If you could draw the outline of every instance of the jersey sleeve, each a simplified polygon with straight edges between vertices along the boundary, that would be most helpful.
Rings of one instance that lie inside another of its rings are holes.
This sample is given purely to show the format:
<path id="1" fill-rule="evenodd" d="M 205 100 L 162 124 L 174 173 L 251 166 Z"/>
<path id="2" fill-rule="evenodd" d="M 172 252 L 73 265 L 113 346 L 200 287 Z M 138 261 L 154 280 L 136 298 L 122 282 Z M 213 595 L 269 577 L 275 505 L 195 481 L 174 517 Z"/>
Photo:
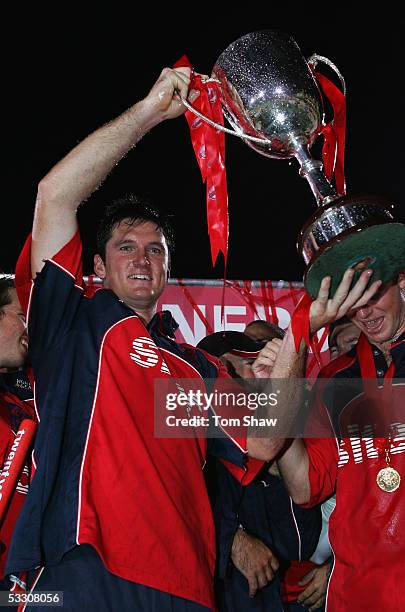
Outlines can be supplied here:
<path id="1" fill-rule="evenodd" d="M 335 492 L 338 464 L 338 443 L 325 405 L 322 400 L 324 385 L 324 379 L 321 379 L 314 392 L 314 398 L 306 429 L 307 436 L 304 441 L 308 455 L 309 463 L 309 469 L 308 473 L 311 493 L 311 497 L 308 503 L 304 505 L 309 507 L 321 503 Z"/>
<path id="2" fill-rule="evenodd" d="M 248 430 L 247 426 L 229 427 L 212 426 L 216 431 L 208 434 L 208 453 L 220 460 L 237 481 L 244 486 L 248 485 L 255 477 L 264 465 L 265 462 L 249 457 L 247 449 L 247 436 Z M 217 358 L 211 358 L 214 360 L 218 370 L 217 381 L 226 380 L 232 380 L 224 365 Z"/>
<path id="3" fill-rule="evenodd" d="M 27 315 L 30 296 L 33 285 L 31 270 L 31 253 L 32 235 L 30 234 L 27 239 L 19 256 L 17 261 L 15 275 L 15 284 L 20 303 L 23 310 Z"/>
<path id="4" fill-rule="evenodd" d="M 309 459 L 309 473 L 308 471 L 310 485 L 311 495 L 310 501 L 304 505 L 309 507 L 323 502 L 334 493 L 336 485 L 338 458 L 338 449 L 336 440 L 328 438 L 322 439 L 309 439 L 305 440 L 305 444 Z"/>
<path id="5" fill-rule="evenodd" d="M 32 236 L 30 233 L 22 249 L 17 261 L 15 275 L 15 283 L 19 299 L 24 312 L 28 312 L 31 293 L 33 288 L 33 284 L 31 270 L 31 258 Z M 82 248 L 79 230 L 73 237 L 54 257 L 49 260 L 55 264 L 60 266 L 75 277 L 75 281 L 79 286 L 83 286 L 82 261 Z"/>
<path id="6" fill-rule="evenodd" d="M 30 275 L 31 236 L 27 241 L 20 256 L 16 271 L 16 284 L 20 298 L 26 305 L 30 347 L 30 355 L 35 367 L 36 358 L 66 337 L 71 328 L 84 293 L 82 277 L 82 246 L 79 232 L 77 232 L 69 242 L 54 256 L 45 262 L 43 269 L 37 275 L 32 285 L 27 304 L 27 282 Z"/>

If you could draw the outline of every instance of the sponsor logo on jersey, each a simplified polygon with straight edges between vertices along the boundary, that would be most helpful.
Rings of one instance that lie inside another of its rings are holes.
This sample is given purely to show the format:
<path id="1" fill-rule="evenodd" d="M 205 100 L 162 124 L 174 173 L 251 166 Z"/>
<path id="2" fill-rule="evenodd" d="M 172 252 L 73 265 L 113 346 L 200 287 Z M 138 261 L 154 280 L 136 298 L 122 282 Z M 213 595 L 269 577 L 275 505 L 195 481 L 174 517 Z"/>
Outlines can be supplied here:
<path id="1" fill-rule="evenodd" d="M 134 352 L 129 353 L 130 358 L 139 366 L 145 368 L 153 368 L 160 365 L 160 372 L 170 374 L 170 371 L 166 363 L 160 355 L 158 348 L 151 338 L 141 336 L 133 340 L 132 346 Z"/>

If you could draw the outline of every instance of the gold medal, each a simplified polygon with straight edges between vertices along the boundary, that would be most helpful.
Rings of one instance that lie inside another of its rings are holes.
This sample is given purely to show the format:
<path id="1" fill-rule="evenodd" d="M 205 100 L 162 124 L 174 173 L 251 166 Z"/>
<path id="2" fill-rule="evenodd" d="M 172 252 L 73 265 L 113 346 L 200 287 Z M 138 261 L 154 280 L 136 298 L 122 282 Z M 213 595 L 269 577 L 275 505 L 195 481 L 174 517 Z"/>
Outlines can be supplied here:
<path id="1" fill-rule="evenodd" d="M 380 489 L 386 492 L 391 493 L 395 491 L 399 488 L 401 480 L 399 472 L 395 469 L 391 467 L 390 462 L 390 457 L 391 437 L 390 434 L 386 442 L 385 454 L 386 466 L 379 471 L 376 478 L 376 482 Z"/>
<path id="2" fill-rule="evenodd" d="M 378 472 L 376 480 L 379 488 L 386 492 L 391 493 L 398 489 L 400 485 L 401 479 L 400 475 L 393 467 L 387 466 Z"/>

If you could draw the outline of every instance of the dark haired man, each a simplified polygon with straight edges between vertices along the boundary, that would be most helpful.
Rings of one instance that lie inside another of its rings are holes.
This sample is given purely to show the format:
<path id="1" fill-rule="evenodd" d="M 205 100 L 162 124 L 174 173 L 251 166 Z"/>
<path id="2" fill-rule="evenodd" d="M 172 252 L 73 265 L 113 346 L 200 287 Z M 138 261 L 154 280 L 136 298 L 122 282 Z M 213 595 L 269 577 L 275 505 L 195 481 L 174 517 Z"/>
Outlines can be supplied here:
<path id="1" fill-rule="evenodd" d="M 37 401 L 41 419 L 36 446 L 37 470 L 23 518 L 15 534 L 8 565 L 10 571 L 41 569 L 34 579 L 38 590 L 63 590 L 65 609 L 109 610 L 113 609 L 195 611 L 214 607 L 212 583 L 215 554 L 214 529 L 202 471 L 207 446 L 204 439 L 155 439 L 153 431 L 154 381 L 159 378 L 212 378 L 226 376 L 220 363 L 194 348 L 177 344 L 173 339 L 175 324 L 168 313 L 156 314 L 156 303 L 168 280 L 170 234 L 166 222 L 157 212 L 130 198 L 113 204 L 102 221 L 93 269 L 104 280 L 104 289 L 97 291 L 92 299 L 84 298 L 81 283 L 81 247 L 76 215 L 79 204 L 90 196 L 116 164 L 148 130 L 164 120 L 179 116 L 185 111 L 175 92 L 187 97 L 190 78 L 190 69 L 164 70 L 146 98 L 84 140 L 58 164 L 39 185 L 31 245 L 27 243 L 16 275 L 23 277 L 29 255 L 35 281 L 29 311 L 30 342 L 36 382 Z M 256 443 L 224 438 L 217 441 L 217 453 L 238 466 L 242 480 L 247 480 L 247 445 L 250 451 Z"/>
<path id="2" fill-rule="evenodd" d="M 23 369 L 27 358 L 28 346 L 28 339 L 25 323 L 25 317 L 19 302 L 13 281 L 7 277 L 1 277 L 0 282 L 0 588 L 8 588 L 8 583 L 4 578 L 5 563 L 14 526 L 27 493 L 30 473 L 30 462 L 23 461 L 20 470 L 15 464 L 14 459 L 18 448 L 25 433 L 20 432 L 20 425 L 25 418 L 34 419 L 33 398 L 30 382 L 26 373 Z M 16 486 L 10 489 L 8 482 L 16 469 Z"/>
<path id="3" fill-rule="evenodd" d="M 13 281 L 9 278 L 5 276 L 0 279 L 0 372 L 15 371 L 20 369 L 24 364 L 27 356 L 28 348 L 28 338 L 25 323 L 25 316 L 19 302 Z"/>

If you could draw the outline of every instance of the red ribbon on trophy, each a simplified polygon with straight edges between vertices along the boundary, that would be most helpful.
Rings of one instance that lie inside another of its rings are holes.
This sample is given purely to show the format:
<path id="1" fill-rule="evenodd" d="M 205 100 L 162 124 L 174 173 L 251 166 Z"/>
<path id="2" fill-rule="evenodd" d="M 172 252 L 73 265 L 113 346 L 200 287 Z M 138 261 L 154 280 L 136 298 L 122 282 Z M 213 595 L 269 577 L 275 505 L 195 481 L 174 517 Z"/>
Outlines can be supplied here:
<path id="1" fill-rule="evenodd" d="M 324 138 L 324 142 L 322 152 L 325 176 L 331 181 L 334 175 L 336 189 L 339 195 L 345 195 L 346 191 L 346 185 L 344 171 L 344 158 L 345 144 L 346 122 L 346 99 L 344 93 L 331 81 L 315 69 L 314 75 L 323 93 L 330 103 L 333 111 L 333 119 L 322 128 L 321 132 Z"/>
<path id="2" fill-rule="evenodd" d="M 225 165 L 225 134 L 211 126 L 190 111 L 186 111 L 185 116 L 189 125 L 193 148 L 200 168 L 203 181 L 206 185 L 206 197 L 208 230 L 210 242 L 212 262 L 214 266 L 221 251 L 223 255 L 226 269 L 228 245 L 229 226 L 228 213 L 228 200 Z M 217 82 L 210 80 L 204 82 L 199 75 L 195 75 L 192 71 L 191 76 L 190 89 L 199 90 L 200 94 L 193 104 L 195 109 L 213 121 L 222 125 L 224 124 L 220 98 L 220 92 Z M 174 64 L 174 68 L 183 67 L 192 67 L 187 57 L 184 55 Z"/>

